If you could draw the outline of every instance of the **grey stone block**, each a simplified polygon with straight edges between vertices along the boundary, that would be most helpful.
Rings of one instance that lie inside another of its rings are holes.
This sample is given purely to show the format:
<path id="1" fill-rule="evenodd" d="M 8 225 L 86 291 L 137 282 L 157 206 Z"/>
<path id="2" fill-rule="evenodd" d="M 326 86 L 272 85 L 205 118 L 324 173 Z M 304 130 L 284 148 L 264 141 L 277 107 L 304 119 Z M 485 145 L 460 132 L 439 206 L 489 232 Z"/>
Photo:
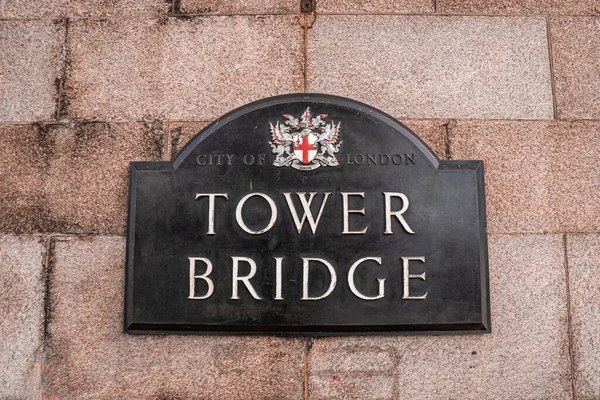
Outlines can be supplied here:
<path id="1" fill-rule="evenodd" d="M 568 236 L 567 246 L 568 250 L 569 276 L 572 326 L 573 332 L 573 349 L 576 394 L 578 399 L 600 399 L 600 323 L 600 271 L 600 234 L 574 234 Z"/>
<path id="2" fill-rule="evenodd" d="M 166 15 L 169 8 L 169 3 L 173 0 L 52 0 L 30 0 L 26 1 L 18 0 L 8 0 L 0 3 L 0 18 L 51 18 L 55 19 L 71 17 L 112 17 L 149 15 L 151 16 Z"/>
<path id="3" fill-rule="evenodd" d="M 180 13 L 217 14 L 234 14 L 253 13 L 260 14 L 283 13 L 300 13 L 300 2 L 293 0 L 247 0 L 243 1 L 229 0 L 225 1 L 221 0 L 180 0 Z"/>
<path id="4" fill-rule="evenodd" d="M 0 198 L 0 231 L 27 233 L 31 232 L 124 233 L 126 220 L 128 166 L 131 161 L 150 161 L 161 160 L 164 132 L 161 122 L 141 123 L 80 123 L 39 126 L 0 126 L 0 144 L 4 149 L 4 162 L 0 164 L 0 189 L 4 193 Z"/>
<path id="5" fill-rule="evenodd" d="M 0 146 L 3 150 L 3 158 L 0 164 L 0 215 L 0 232 L 15 233 L 42 231 L 48 227 L 48 214 L 46 210 L 43 187 L 46 181 L 49 155 L 52 150 L 46 129 L 29 125 L 2 125 L 0 129 Z"/>
<path id="6" fill-rule="evenodd" d="M 56 107 L 56 99 L 58 95 L 58 80 L 61 75 L 61 51 L 64 38 L 64 25 L 51 21 L 31 20 L 27 21 L 0 21 L 0 122 L 29 122 L 54 119 Z"/>
<path id="7" fill-rule="evenodd" d="M 45 287 L 43 270 L 44 256 L 44 246 L 40 237 L 0 235 L 0 385 L 0 399 L 37 399 L 40 388 L 40 376 L 44 330 L 44 299 Z"/>
<path id="8" fill-rule="evenodd" d="M 600 62 L 600 17 L 583 18 L 579 17 L 569 17 L 567 18 L 551 18 L 550 24 L 551 41 L 558 117 L 564 119 L 600 119 Z"/>
<path id="9" fill-rule="evenodd" d="M 309 399 L 340 399 L 347 400 L 352 399 L 371 400 L 396 399 L 394 392 L 395 380 L 393 376 L 380 376 L 364 375 L 360 376 L 336 375 L 335 376 L 326 378 L 318 376 L 310 379 Z"/>
<path id="10" fill-rule="evenodd" d="M 506 119 L 551 119 L 553 115 L 552 95 L 545 19 L 539 18 L 440 17 L 372 15 L 368 16 L 341 16 L 325 15 L 319 17 L 310 31 L 308 46 L 308 91 L 321 92 L 354 98 L 379 108 L 392 115 L 407 118 L 483 118 Z"/>
<path id="11" fill-rule="evenodd" d="M 598 212 L 597 195 L 600 191 L 600 149 L 597 145 L 600 123 L 594 122 L 492 121 L 459 121 L 451 131 L 450 142 L 452 157 L 456 159 L 483 159 L 485 163 L 488 229 L 494 233 L 545 232 L 597 232 L 600 228 L 600 216 Z"/>
<path id="12" fill-rule="evenodd" d="M 148 116 L 155 118 L 212 120 L 241 105 L 267 96 L 301 91 L 303 86 L 301 65 L 302 55 L 302 30 L 295 16 L 220 16 L 177 19 L 172 17 L 165 22 L 151 19 L 81 20 L 73 22 L 70 30 L 71 40 L 70 64 L 71 70 L 66 87 L 69 100 L 69 116 L 87 119 L 129 119 L 138 120 Z"/>
<path id="13" fill-rule="evenodd" d="M 488 0 L 484 1 L 472 0 L 437 0 L 437 11 L 442 13 L 463 14 L 476 14 L 521 15 L 543 15 L 547 14 L 554 15 L 593 15 L 598 13 L 598 3 L 594 0 L 562 0 L 558 1 L 552 0 Z"/>
<path id="14" fill-rule="evenodd" d="M 430 0 L 368 0 L 364 1 L 342 0 L 320 0 L 316 3 L 318 13 L 367 13 L 371 12 L 386 13 L 434 13 L 434 1 Z"/>
<path id="15" fill-rule="evenodd" d="M 126 226 L 128 171 L 130 161 L 153 161 L 160 160 L 162 152 L 164 133 L 161 122 L 149 122 L 147 123 L 90 123 L 55 126 L 50 132 L 53 143 L 53 154 L 49 160 L 47 176 L 44 186 L 45 206 L 48 211 L 50 222 L 48 229 L 63 232 L 124 234 Z"/>

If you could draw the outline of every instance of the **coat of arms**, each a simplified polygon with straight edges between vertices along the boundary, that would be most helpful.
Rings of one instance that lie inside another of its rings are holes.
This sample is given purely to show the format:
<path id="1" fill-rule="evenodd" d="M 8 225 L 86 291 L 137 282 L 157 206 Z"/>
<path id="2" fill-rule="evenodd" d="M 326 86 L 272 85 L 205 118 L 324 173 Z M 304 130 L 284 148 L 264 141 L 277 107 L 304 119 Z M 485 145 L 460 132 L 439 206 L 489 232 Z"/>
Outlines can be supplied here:
<path id="1" fill-rule="evenodd" d="M 328 123 L 324 121 L 327 115 L 323 114 L 313 118 L 309 107 L 299 119 L 287 114 L 283 115 L 285 121 L 281 124 L 278 120 L 275 126 L 270 122 L 270 128 L 272 136 L 270 143 L 272 150 L 276 155 L 273 165 L 278 167 L 285 166 L 290 166 L 296 169 L 306 171 L 315 169 L 321 166 L 335 166 L 339 165 L 336 155 L 342 142 L 338 140 L 340 124 Z"/>

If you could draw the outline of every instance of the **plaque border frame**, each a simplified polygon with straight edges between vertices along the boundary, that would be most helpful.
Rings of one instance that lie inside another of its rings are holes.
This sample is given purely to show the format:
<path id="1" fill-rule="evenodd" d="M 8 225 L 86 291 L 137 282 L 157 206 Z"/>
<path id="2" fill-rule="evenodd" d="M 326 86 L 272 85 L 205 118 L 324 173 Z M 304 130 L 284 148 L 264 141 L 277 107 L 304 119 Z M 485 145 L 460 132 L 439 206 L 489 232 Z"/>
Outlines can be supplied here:
<path id="1" fill-rule="evenodd" d="M 199 132 L 169 161 L 130 161 L 128 192 L 128 214 L 127 219 L 124 318 L 124 333 L 134 334 L 233 335 L 310 336 L 402 335 L 416 335 L 479 334 L 492 332 L 491 323 L 488 246 L 484 174 L 484 166 L 482 160 L 441 160 L 418 135 L 395 118 L 371 106 L 352 99 L 332 95 L 312 93 L 295 93 L 266 98 L 246 104 L 218 118 Z M 376 325 L 338 325 L 334 326 L 316 325 L 261 325 L 179 324 L 181 325 L 134 322 L 133 313 L 133 283 L 136 193 L 134 189 L 137 181 L 136 175 L 138 171 L 149 171 L 174 172 L 199 143 L 226 124 L 245 114 L 274 105 L 295 102 L 307 102 L 333 104 L 366 113 L 404 135 L 407 139 L 414 143 L 431 164 L 439 171 L 475 170 L 476 174 L 480 249 L 480 272 L 482 320 L 470 323 L 450 324 Z"/>

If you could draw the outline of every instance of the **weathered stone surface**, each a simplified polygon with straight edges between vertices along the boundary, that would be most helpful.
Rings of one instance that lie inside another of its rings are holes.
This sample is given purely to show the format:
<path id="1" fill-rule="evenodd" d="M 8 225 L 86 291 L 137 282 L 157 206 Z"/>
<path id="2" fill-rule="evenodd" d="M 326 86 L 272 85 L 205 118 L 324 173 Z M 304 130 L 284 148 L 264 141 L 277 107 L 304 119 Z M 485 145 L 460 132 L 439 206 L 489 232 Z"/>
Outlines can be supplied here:
<path id="1" fill-rule="evenodd" d="M 123 124 L 90 123 L 59 127 L 53 132 L 54 153 L 49 163 L 48 179 L 45 184 L 46 204 L 53 225 L 63 232 L 104 233 L 124 233 L 126 222 L 128 165 L 132 161 L 155 161 L 161 158 L 164 133 L 160 122 Z"/>
<path id="2" fill-rule="evenodd" d="M 203 129 L 210 124 L 210 122 L 204 121 L 186 121 L 184 122 L 177 121 L 168 123 L 170 144 L 169 142 L 169 160 L 173 159 L 176 155 L 185 145 L 192 138 Z"/>
<path id="3" fill-rule="evenodd" d="M 272 95 L 302 91 L 302 30 L 295 16 L 238 16 L 232 17 L 214 16 L 178 19 L 170 17 L 166 22 L 151 19 L 99 20 L 82 20 L 73 22 L 70 29 L 71 43 L 71 72 L 67 81 L 66 90 L 70 101 L 69 112 L 71 116 L 88 119 L 140 119 L 146 116 L 186 119 L 212 120 L 237 107 L 254 100 Z"/>
<path id="4" fill-rule="evenodd" d="M 394 348 L 381 348 L 377 346 L 355 345 L 352 342 L 348 348 L 343 346 L 336 351 L 330 352 L 327 347 L 318 346 L 312 347 L 310 360 L 312 372 L 325 372 L 329 371 L 365 373 L 373 372 L 384 373 L 389 372 L 396 367 L 398 362 Z M 322 340 L 316 339 L 320 345 Z"/>
<path id="5" fill-rule="evenodd" d="M 440 120 L 403 120 L 402 122 L 418 135 L 435 151 L 440 158 L 445 158 L 445 150 L 446 146 L 445 139 L 445 126 L 448 121 Z M 174 158 L 178 151 L 192 138 L 209 124 L 209 122 L 197 121 L 173 121 L 169 123 L 170 151 L 169 149 L 170 159 Z"/>
<path id="6" fill-rule="evenodd" d="M 37 398 L 40 381 L 40 365 L 43 342 L 44 318 L 44 296 L 45 286 L 43 278 L 43 255 L 44 247 L 39 237 L 16 236 L 0 235 L 0 384 L 0 399 L 24 399 Z"/>
<path id="7" fill-rule="evenodd" d="M 570 398 L 571 392 L 567 318 L 566 283 L 562 235 L 528 235 L 523 236 L 490 236 L 490 280 L 492 316 L 492 333 L 488 335 L 459 335 L 338 338 L 317 339 L 309 354 L 309 396 L 314 399 L 354 399 L 363 398 L 398 399 L 402 398 L 419 399 L 512 399 Z"/>
<path id="8" fill-rule="evenodd" d="M 568 15 L 594 15 L 600 13 L 600 8 L 595 0 L 504 0 L 488 0 L 484 1 L 470 0 L 437 0 L 437 11 L 442 13 L 465 14 L 478 14 L 521 15 L 559 14 Z"/>
<path id="9" fill-rule="evenodd" d="M 102 123 L 78 123 L 66 125 L 61 124 L 42 126 L 5 126 L 0 128 L 0 143 L 6 154 L 0 164 L 0 187 L 4 195 L 0 197 L 0 232 L 40 232 L 124 233 L 127 207 L 127 185 L 129 161 L 152 161 L 161 159 L 164 132 L 160 122 L 112 124 Z"/>
<path id="10" fill-rule="evenodd" d="M 399 16 L 325 16 L 318 18 L 310 32 L 308 51 L 308 91 L 342 95 L 357 99 L 381 109 L 392 115 L 408 118 L 492 118 L 515 119 L 549 119 L 553 117 L 552 96 L 545 20 L 541 18 L 439 17 Z"/>
<path id="11" fill-rule="evenodd" d="M 53 119 L 56 107 L 55 102 L 58 91 L 56 82 L 60 75 L 60 67 L 61 45 L 64 39 L 64 26 L 54 21 L 0 21 L 0 122 L 24 122 Z"/>
<path id="12" fill-rule="evenodd" d="M 336 375 L 332 377 L 322 378 L 317 376 L 310 379 L 309 399 L 357 399 L 366 400 L 395 399 L 394 393 L 395 379 L 393 376 L 384 376 L 358 375 L 354 376 L 344 375 Z"/>
<path id="13" fill-rule="evenodd" d="M 48 141 L 48 130 L 43 127 L 27 125 L 5 125 L 0 127 L 0 146 L 3 150 L 3 155 L 0 161 L 0 219 L 0 232 L 13 232 L 18 233 L 44 230 L 48 223 L 48 216 L 45 207 L 43 186 L 46 180 L 47 165 L 51 147 Z"/>
<path id="14" fill-rule="evenodd" d="M 600 316 L 600 235 L 593 235 L 568 235 L 567 241 L 572 324 L 573 334 L 575 385 L 578 399 L 600 399 L 600 327 L 598 323 Z"/>
<path id="15" fill-rule="evenodd" d="M 434 2 L 431 0 L 368 0 L 364 1 L 342 0 L 319 0 L 316 4 L 318 13 L 366 13 L 370 12 L 387 13 L 421 13 L 434 12 Z"/>
<path id="16" fill-rule="evenodd" d="M 600 150 L 597 144 L 600 122 L 543 122 L 539 121 L 503 122 L 460 122 L 451 130 L 450 145 L 452 157 L 456 159 L 483 159 L 485 163 L 488 228 L 490 232 L 503 233 L 534 232 L 597 232 L 600 228 L 600 215 L 598 211 L 597 198 L 600 191 Z"/>
<path id="17" fill-rule="evenodd" d="M 241 1 L 229 0 L 225 1 L 221 0 L 180 0 L 180 13 L 204 14 L 249 13 L 263 14 L 278 13 L 300 13 L 300 2 L 293 0 L 249 0 Z"/>
<path id="18" fill-rule="evenodd" d="M 302 397 L 304 340 L 298 339 L 283 339 L 271 337 L 243 337 L 128 335 L 123 333 L 123 286 L 125 251 L 124 239 L 119 237 L 63 238 L 56 241 L 51 279 L 51 317 L 49 327 L 50 338 L 48 358 L 45 370 L 46 381 L 45 399 L 81 398 L 92 399 L 121 398 L 150 399 L 198 399 L 253 398 L 297 399 Z"/>
<path id="19" fill-rule="evenodd" d="M 102 17 L 136 15 L 153 15 L 166 14 L 169 8 L 170 0 L 59 0 L 29 0 L 25 2 L 17 0 L 8 0 L 0 3 L 0 18 L 51 18 L 82 17 Z"/>
<path id="20" fill-rule="evenodd" d="M 394 398 L 395 378 L 395 372 L 398 361 L 395 348 L 383 346 L 379 346 L 375 343 L 354 340 L 332 339 L 316 339 L 316 343 L 311 350 L 309 361 L 309 398 L 318 399 L 390 399 Z"/>
<path id="21" fill-rule="evenodd" d="M 558 117 L 566 119 L 600 119 L 600 62 L 600 17 L 580 18 L 570 17 L 568 18 L 554 18 L 550 20 L 550 30 Z M 595 2 L 596 6 L 600 10 L 600 3 Z"/>

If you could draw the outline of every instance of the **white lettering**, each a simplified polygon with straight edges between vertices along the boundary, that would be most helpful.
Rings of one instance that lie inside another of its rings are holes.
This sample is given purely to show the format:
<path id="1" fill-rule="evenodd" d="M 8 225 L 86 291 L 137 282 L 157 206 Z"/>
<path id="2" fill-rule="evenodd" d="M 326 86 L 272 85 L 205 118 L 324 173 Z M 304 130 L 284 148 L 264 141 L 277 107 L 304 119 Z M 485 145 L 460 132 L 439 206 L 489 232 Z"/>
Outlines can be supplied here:
<path id="1" fill-rule="evenodd" d="M 242 229 L 248 233 L 255 235 L 262 234 L 266 232 L 273 227 L 277 219 L 277 208 L 275 203 L 272 198 L 267 195 L 263 193 L 249 193 L 242 198 L 239 202 L 236 208 L 236 220 L 238 224 Z M 268 203 L 271 209 L 271 217 L 269 222 L 263 229 L 256 231 L 251 230 L 244 222 L 242 216 L 242 209 L 246 201 L 253 196 L 258 196 L 264 198 Z"/>
<path id="2" fill-rule="evenodd" d="M 425 262 L 425 257 L 421 256 L 422 257 L 401 257 L 403 264 L 403 287 L 404 285 L 403 299 L 426 299 L 428 292 L 420 296 L 410 296 L 409 289 L 409 279 L 413 278 L 425 280 L 425 271 L 421 274 L 409 274 L 409 261 L 418 261 Z"/>
<path id="3" fill-rule="evenodd" d="M 360 231 L 349 231 L 349 213 L 359 213 L 365 216 L 365 209 L 357 210 L 348 210 L 348 196 L 359 196 L 363 198 L 365 197 L 364 192 L 341 192 L 342 197 L 343 201 L 343 229 L 342 234 L 366 234 L 368 227 L 366 227 Z"/>
<path id="4" fill-rule="evenodd" d="M 358 291 L 355 285 L 354 278 L 354 274 L 357 267 L 363 262 L 369 260 L 376 261 L 380 266 L 382 262 L 380 257 L 366 257 L 360 259 L 353 263 L 349 270 L 348 275 L 348 283 L 351 290 L 356 296 L 362 299 L 367 300 L 374 300 L 379 299 L 384 297 L 384 287 L 385 279 L 379 278 L 377 280 L 379 284 L 378 295 L 373 297 L 366 296 Z"/>
<path id="5" fill-rule="evenodd" d="M 214 227 L 215 215 L 215 200 L 216 196 L 223 197 L 228 200 L 228 193 L 223 193 L 205 194 L 197 193 L 195 199 L 196 200 L 201 197 L 208 196 L 209 200 L 209 212 L 208 229 L 207 234 L 211 235 L 215 235 Z"/>
<path id="6" fill-rule="evenodd" d="M 409 202 L 407 196 L 402 193 L 392 193 L 384 192 L 385 200 L 386 227 L 384 234 L 393 234 L 392 229 L 392 222 L 391 217 L 394 216 L 396 217 L 406 231 L 411 234 L 416 234 L 410 227 L 402 216 L 403 213 L 406 212 L 409 206 Z M 392 212 L 391 209 L 391 197 L 398 197 L 402 200 L 403 204 L 401 210 Z"/>
<path id="7" fill-rule="evenodd" d="M 232 290 L 232 295 L 231 299 L 239 299 L 238 292 L 238 282 L 242 282 L 246 287 L 252 296 L 253 297 L 258 300 L 261 300 L 260 295 L 259 297 L 249 280 L 256 274 L 257 267 L 255 262 L 252 258 L 246 257 L 231 257 L 233 262 Z M 247 262 L 250 266 L 250 272 L 248 275 L 241 277 L 238 276 L 239 272 L 239 261 Z"/>
<path id="8" fill-rule="evenodd" d="M 200 257 L 188 257 L 189 261 L 189 294 L 188 299 L 205 299 L 209 298 L 212 294 L 214 290 L 214 285 L 212 280 L 208 277 L 212 271 L 213 266 L 210 260 L 206 258 Z M 196 279 L 203 279 L 206 283 L 208 287 L 205 295 L 201 296 L 195 296 L 195 285 Z M 196 275 L 196 261 L 203 261 L 206 265 L 206 270 L 204 274 L 200 275 Z"/>
<path id="9" fill-rule="evenodd" d="M 282 267 L 283 257 L 275 257 L 276 263 L 276 285 L 275 296 L 274 300 L 283 300 L 282 291 Z"/>
<path id="10" fill-rule="evenodd" d="M 323 299 L 330 295 L 334 289 L 336 285 L 337 281 L 337 276 L 334 267 L 327 261 L 323 259 L 319 258 L 303 258 L 303 296 L 301 300 L 318 300 Z M 309 269 L 311 261 L 323 263 L 328 269 L 330 274 L 330 284 L 327 290 L 323 295 L 316 297 L 309 297 L 308 293 L 308 289 Z"/>
<path id="11" fill-rule="evenodd" d="M 308 200 L 306 198 L 306 192 L 300 192 L 296 193 L 302 205 L 304 213 L 301 219 L 299 218 L 291 197 L 291 193 L 283 193 L 286 200 L 298 232 L 300 234 L 305 221 L 307 220 L 314 236 L 318 225 L 318 224 L 323 212 L 327 199 L 331 193 L 326 191 L 318 214 L 316 220 L 313 217 L 310 207 L 316 192 L 310 192 Z"/>

